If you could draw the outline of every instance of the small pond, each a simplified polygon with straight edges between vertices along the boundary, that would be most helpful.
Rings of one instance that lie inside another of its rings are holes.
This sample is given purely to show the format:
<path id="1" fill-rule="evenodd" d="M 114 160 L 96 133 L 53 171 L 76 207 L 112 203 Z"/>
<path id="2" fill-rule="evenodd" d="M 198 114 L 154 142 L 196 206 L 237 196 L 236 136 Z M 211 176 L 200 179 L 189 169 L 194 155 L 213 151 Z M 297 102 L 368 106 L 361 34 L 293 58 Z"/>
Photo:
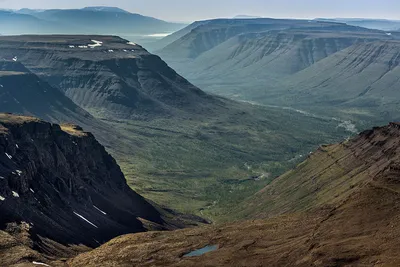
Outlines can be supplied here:
<path id="1" fill-rule="evenodd" d="M 193 257 L 200 256 L 206 253 L 214 251 L 218 249 L 218 245 L 210 245 L 203 248 L 196 250 L 193 251 L 189 253 L 184 255 L 183 257 Z"/>

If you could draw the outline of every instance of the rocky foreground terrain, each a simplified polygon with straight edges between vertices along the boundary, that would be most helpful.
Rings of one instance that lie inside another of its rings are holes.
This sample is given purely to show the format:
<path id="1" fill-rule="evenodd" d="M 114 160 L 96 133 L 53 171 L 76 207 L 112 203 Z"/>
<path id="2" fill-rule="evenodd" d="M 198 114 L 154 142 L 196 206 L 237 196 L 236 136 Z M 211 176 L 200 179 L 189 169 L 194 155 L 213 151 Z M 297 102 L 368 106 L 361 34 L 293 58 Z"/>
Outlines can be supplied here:
<path id="1" fill-rule="evenodd" d="M 2 183 L 0 207 L 2 214 L 11 214 L 1 220 L 0 266 L 36 266 L 40 264 L 68 267 L 83 266 L 293 266 L 398 266 L 400 262 L 398 254 L 399 241 L 400 197 L 399 167 L 400 161 L 400 125 L 395 123 L 363 132 L 357 137 L 339 144 L 323 146 L 295 169 L 278 178 L 271 184 L 256 194 L 246 205 L 254 213 L 248 213 L 248 221 L 163 232 L 157 231 L 120 236 L 94 250 L 86 246 L 72 246 L 68 244 L 93 244 L 84 241 L 86 237 L 102 240 L 115 233 L 125 231 L 128 227 L 137 226 L 130 231 L 143 231 L 144 225 L 161 228 L 167 225 L 159 212 L 142 198 L 128 189 L 116 164 L 89 135 L 75 127 L 51 125 L 31 118 L 1 115 L 4 156 L 2 160 Z M 207 246 L 213 246 L 210 252 L 194 257 L 185 256 L 191 252 Z M 43 161 L 53 168 L 53 176 L 48 176 Z M 30 160 L 28 155 L 37 155 L 38 160 Z M 93 149 L 98 150 L 97 156 L 91 156 Z M 123 199 L 128 200 L 129 206 L 125 206 Z M 85 152 L 86 158 L 80 157 Z"/>
<path id="2" fill-rule="evenodd" d="M 393 123 L 388 126 L 373 129 L 362 133 L 354 139 L 343 143 L 321 148 L 296 169 L 282 176 L 269 186 L 254 196 L 254 205 L 247 208 L 255 210 L 259 205 L 265 209 L 259 209 L 260 215 L 273 217 L 266 220 L 256 220 L 221 226 L 185 230 L 163 233 L 148 233 L 120 237 L 91 252 L 83 254 L 68 262 L 69 266 L 268 266 L 399 266 L 400 262 L 399 252 L 400 234 L 398 222 L 400 218 L 400 182 L 399 177 L 400 165 L 400 124 Z M 181 257 L 189 252 L 208 245 L 218 245 L 218 249 L 199 257 Z M 267 206 L 279 206 L 279 211 L 272 209 Z"/>

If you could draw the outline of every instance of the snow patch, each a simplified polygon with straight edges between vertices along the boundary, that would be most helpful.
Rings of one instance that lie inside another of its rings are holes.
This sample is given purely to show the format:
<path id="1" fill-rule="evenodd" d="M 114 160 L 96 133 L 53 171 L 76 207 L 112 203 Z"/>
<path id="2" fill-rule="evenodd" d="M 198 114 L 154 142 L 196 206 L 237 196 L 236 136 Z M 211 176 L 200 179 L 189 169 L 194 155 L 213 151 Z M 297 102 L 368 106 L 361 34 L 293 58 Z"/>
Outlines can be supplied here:
<path id="1" fill-rule="evenodd" d="M 126 44 L 131 45 L 132 45 L 136 46 L 137 44 L 133 42 L 129 42 Z"/>
<path id="2" fill-rule="evenodd" d="M 18 143 L 17 145 L 16 143 L 16 148 L 20 149 L 19 148 Z"/>
<path id="3" fill-rule="evenodd" d="M 98 228 L 98 226 L 97 226 L 81 215 L 77 213 L 74 211 L 73 213 L 77 216 L 79 217 L 91 225 L 96 228 Z"/>
<path id="4" fill-rule="evenodd" d="M 16 56 L 12 59 L 14 62 L 18 61 L 18 57 Z"/>
<path id="5" fill-rule="evenodd" d="M 4 87 L 1 83 L 0 86 L 2 89 Z"/>
<path id="6" fill-rule="evenodd" d="M 7 153 L 4 154 L 10 159 L 12 159 L 12 156 Z"/>
<path id="7" fill-rule="evenodd" d="M 51 266 L 44 263 L 33 261 L 32 264 L 37 265 L 46 266 L 51 267 Z"/>
<path id="8" fill-rule="evenodd" d="M 0 197 L 0 201 L 5 201 L 5 198 L 1 196 Z"/>
<path id="9" fill-rule="evenodd" d="M 90 40 L 95 44 L 88 44 L 88 47 L 93 48 L 97 47 L 101 47 L 103 43 L 103 42 L 95 40 Z"/>
<path id="10" fill-rule="evenodd" d="M 391 36 L 393 34 L 389 32 L 390 33 L 385 33 L 389 36 Z"/>
<path id="11" fill-rule="evenodd" d="M 19 198 L 20 197 L 18 193 L 14 191 L 12 191 L 13 197 Z"/>
<path id="12" fill-rule="evenodd" d="M 36 193 L 35 192 L 31 187 L 30 190 L 32 193 Z"/>
<path id="13" fill-rule="evenodd" d="M 19 170 L 16 170 L 17 173 L 20 177 L 23 172 Z"/>
<path id="14" fill-rule="evenodd" d="M 75 48 L 75 46 L 73 45 L 69 45 L 69 48 Z"/>
<path id="15" fill-rule="evenodd" d="M 77 47 L 81 48 L 88 48 L 88 46 L 86 45 L 81 45 Z"/>
<path id="16" fill-rule="evenodd" d="M 107 51 L 111 53 L 114 52 L 114 50 L 110 50 L 112 49 L 109 50 Z"/>
<path id="17" fill-rule="evenodd" d="M 103 211 L 94 205 L 93 206 L 94 208 L 100 212 L 105 215 L 107 215 L 107 213 Z"/>

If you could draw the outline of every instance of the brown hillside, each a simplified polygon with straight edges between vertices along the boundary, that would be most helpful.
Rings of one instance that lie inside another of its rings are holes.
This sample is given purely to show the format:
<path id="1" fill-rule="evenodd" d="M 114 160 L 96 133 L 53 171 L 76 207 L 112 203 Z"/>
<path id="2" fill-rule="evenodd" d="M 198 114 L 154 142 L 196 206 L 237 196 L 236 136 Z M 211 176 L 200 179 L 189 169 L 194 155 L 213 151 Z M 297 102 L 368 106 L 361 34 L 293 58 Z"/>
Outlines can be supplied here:
<path id="1" fill-rule="evenodd" d="M 86 266 L 400 266 L 400 231 L 398 224 L 400 217 L 400 179 L 399 173 L 400 125 L 393 123 L 388 126 L 366 131 L 353 140 L 340 144 L 321 148 L 295 170 L 284 175 L 247 202 L 252 205 L 249 209 L 258 208 L 257 212 L 248 212 L 246 216 L 271 217 L 275 214 L 287 213 L 271 219 L 243 222 L 228 225 L 160 233 L 156 232 L 124 236 L 113 240 L 94 251 L 83 254 L 68 262 L 69 266 L 75 267 Z M 181 256 L 195 249 L 201 248 L 207 245 L 218 245 L 219 249 L 199 257 L 188 258 Z"/>

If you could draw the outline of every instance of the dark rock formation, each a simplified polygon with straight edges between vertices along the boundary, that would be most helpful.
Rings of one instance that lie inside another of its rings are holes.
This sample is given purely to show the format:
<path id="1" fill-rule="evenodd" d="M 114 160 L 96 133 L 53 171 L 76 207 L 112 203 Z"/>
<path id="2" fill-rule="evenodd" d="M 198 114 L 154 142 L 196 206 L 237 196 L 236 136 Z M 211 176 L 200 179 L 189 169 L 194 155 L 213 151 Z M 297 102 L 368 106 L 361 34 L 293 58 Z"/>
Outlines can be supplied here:
<path id="1" fill-rule="evenodd" d="M 0 229 L 5 229 L 9 223 L 26 223 L 33 240 L 38 241 L 38 237 L 49 239 L 65 245 L 74 244 L 83 244 L 90 247 L 94 247 L 118 235 L 146 230 L 141 221 L 145 220 L 157 225 L 165 225 L 160 212 L 143 198 L 130 189 L 126 183 L 124 176 L 116 162 L 95 139 L 90 133 L 83 132 L 78 128 L 71 125 L 61 126 L 44 122 L 33 118 L 2 114 L 0 120 Z M 40 247 L 40 241 L 34 244 Z"/>

